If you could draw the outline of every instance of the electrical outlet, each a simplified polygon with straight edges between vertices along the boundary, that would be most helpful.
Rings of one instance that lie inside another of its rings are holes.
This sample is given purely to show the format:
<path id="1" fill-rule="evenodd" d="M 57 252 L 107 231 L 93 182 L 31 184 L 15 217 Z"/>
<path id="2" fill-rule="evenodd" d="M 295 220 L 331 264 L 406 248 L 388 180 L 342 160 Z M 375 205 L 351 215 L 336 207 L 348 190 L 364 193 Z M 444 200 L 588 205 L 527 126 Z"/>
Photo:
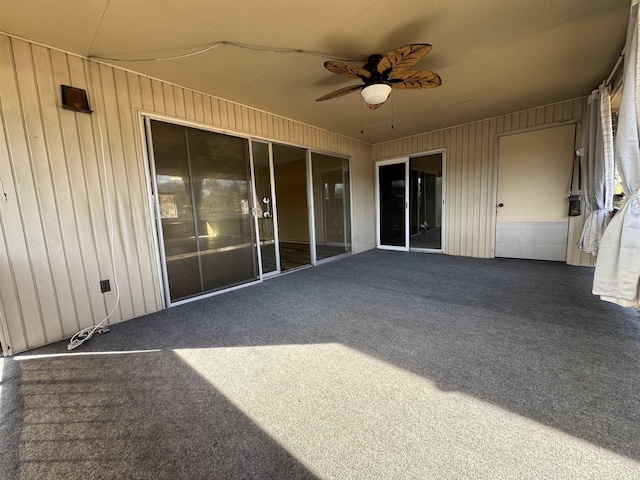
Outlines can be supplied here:
<path id="1" fill-rule="evenodd" d="M 106 280 L 101 280 L 100 283 L 100 288 L 102 293 L 105 293 L 111 291 L 110 282 L 108 279 Z"/>

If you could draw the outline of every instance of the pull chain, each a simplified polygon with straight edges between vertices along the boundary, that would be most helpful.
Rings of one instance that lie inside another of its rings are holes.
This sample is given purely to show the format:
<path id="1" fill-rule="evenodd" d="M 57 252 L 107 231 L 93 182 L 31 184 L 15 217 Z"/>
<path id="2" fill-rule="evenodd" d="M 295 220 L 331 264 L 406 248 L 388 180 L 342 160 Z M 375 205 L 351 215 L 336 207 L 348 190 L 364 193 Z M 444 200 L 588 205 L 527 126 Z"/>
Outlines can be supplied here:
<path id="1" fill-rule="evenodd" d="M 363 124 L 363 105 L 364 101 L 362 97 L 362 95 L 360 99 L 361 107 L 361 132 L 359 133 L 363 134 L 364 133 Z"/>
<path id="2" fill-rule="evenodd" d="M 391 130 L 395 129 L 394 128 L 394 97 L 392 94 L 391 99 Z"/>

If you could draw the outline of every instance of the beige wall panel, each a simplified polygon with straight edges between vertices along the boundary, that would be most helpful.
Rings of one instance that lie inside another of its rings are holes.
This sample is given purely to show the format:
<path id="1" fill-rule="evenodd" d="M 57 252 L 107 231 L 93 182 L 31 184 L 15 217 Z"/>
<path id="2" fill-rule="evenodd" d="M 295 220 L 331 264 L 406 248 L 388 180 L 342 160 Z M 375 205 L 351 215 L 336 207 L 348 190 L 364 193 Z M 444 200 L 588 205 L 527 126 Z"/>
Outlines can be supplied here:
<path id="1" fill-rule="evenodd" d="M 496 147 L 498 134 L 515 133 L 567 123 L 581 122 L 586 108 L 586 98 L 580 98 L 463 125 L 374 145 L 372 155 L 374 160 L 417 154 L 439 149 L 446 149 L 445 208 L 445 241 L 444 252 L 449 254 L 484 257 L 494 256 L 497 173 Z M 592 265 L 592 260 L 577 250 L 573 241 L 578 236 L 584 219 L 578 216 L 570 221 L 568 264 Z"/>
<path id="2" fill-rule="evenodd" d="M 25 130 L 23 140 L 11 137 L 11 141 L 25 142 L 23 155 L 16 155 L 14 166 L 18 174 L 19 187 L 21 191 L 20 200 L 23 212 L 23 224 L 30 254 L 30 262 L 37 290 L 37 299 L 41 310 L 40 323 L 45 341 L 62 336 L 62 326 L 53 269 L 63 267 L 57 256 L 61 250 L 60 228 L 50 216 L 55 209 L 50 207 L 55 203 L 43 130 L 40 118 L 40 109 L 30 44 L 20 41 L 13 41 L 14 59 L 16 70 L 16 82 L 19 87 L 19 94 L 23 125 Z M 60 290 L 66 294 L 68 290 L 68 283 L 59 286 Z M 33 329 L 27 329 L 28 336 L 35 332 L 35 324 Z M 9 125 L 18 119 L 6 118 Z M 30 172 L 25 171 L 30 168 Z"/>
<path id="3" fill-rule="evenodd" d="M 184 93 L 182 89 L 176 86 L 173 86 L 173 90 L 174 100 L 176 107 L 176 114 L 175 114 L 178 118 L 185 119 L 187 118 L 186 109 L 186 102 L 184 97 Z"/>
<path id="4" fill-rule="evenodd" d="M 375 247 L 372 147 L 359 141 L 140 75 L 75 56 L 0 35 L 0 175 L 10 200 L 1 204 L 0 268 L 8 274 L 0 276 L 0 301 L 8 339 L 14 353 L 69 337 L 78 329 L 98 323 L 114 307 L 116 297 L 109 239 L 108 207 L 102 158 L 103 144 L 113 212 L 116 270 L 121 292 L 120 305 L 109 322 L 126 320 L 161 308 L 161 293 L 155 253 L 142 141 L 137 110 L 182 118 L 216 127 L 351 157 L 353 216 L 353 251 L 360 252 Z M 60 109 L 59 86 L 63 83 L 87 90 L 93 115 Z M 102 294 L 98 288 L 100 279 L 112 279 L 112 292 Z"/>
<path id="5" fill-rule="evenodd" d="M 71 278 L 74 289 L 74 297 L 77 313 L 75 330 L 89 326 L 97 311 L 103 309 L 104 301 L 98 289 L 98 276 L 92 277 L 90 272 L 95 272 L 99 268 L 95 252 L 95 242 L 92 234 L 89 196 L 86 186 L 84 159 L 80 142 L 79 130 L 75 112 L 57 108 L 56 112 L 59 116 L 61 136 L 64 143 L 64 158 L 69 183 L 71 206 L 61 208 L 74 219 L 73 225 L 68 225 L 65 236 L 70 259 L 69 264 L 72 271 Z M 54 89 L 60 84 L 72 85 L 86 89 L 84 66 L 81 59 L 74 57 L 69 59 L 61 52 L 51 51 L 52 64 L 54 75 L 53 83 Z"/>
<path id="6" fill-rule="evenodd" d="M 165 113 L 170 116 L 177 117 L 177 112 L 175 99 L 174 92 L 174 88 L 171 84 L 163 83 L 162 85 L 164 101 L 165 109 Z"/>
<path id="7" fill-rule="evenodd" d="M 57 297 L 59 304 L 61 322 L 64 335 L 71 335 L 79 329 L 78 317 L 89 315 L 90 311 L 82 263 L 74 261 L 80 254 L 80 250 L 74 211 L 74 206 L 67 166 L 67 155 L 62 136 L 60 112 L 57 103 L 59 85 L 54 78 L 51 52 L 43 47 L 33 46 L 34 68 L 41 110 L 41 119 L 49 169 L 48 173 L 53 189 L 54 203 L 49 206 L 49 212 L 43 211 L 47 216 L 51 215 L 49 222 L 54 225 L 46 228 L 50 230 L 60 228 L 60 236 L 54 248 L 49 247 L 53 253 L 51 262 Z M 58 64 L 63 70 L 66 65 L 63 58 L 58 58 Z"/>
<path id="8" fill-rule="evenodd" d="M 118 102 L 119 120 L 123 153 L 124 172 L 128 187 L 129 222 L 125 223 L 127 233 L 126 237 L 128 241 L 125 251 L 131 253 L 127 261 L 138 266 L 131 275 L 134 314 L 138 316 L 150 311 L 156 310 L 159 300 L 156 290 L 146 287 L 154 284 L 157 277 L 152 266 L 155 259 L 153 255 L 153 245 L 151 241 L 152 229 L 148 221 L 149 215 L 149 206 L 148 199 L 144 194 L 147 190 L 147 184 L 140 135 L 139 120 L 133 108 L 141 108 L 141 99 L 137 81 L 130 82 L 130 76 L 124 71 L 113 68 Z"/>
<path id="9" fill-rule="evenodd" d="M 224 100 L 220 100 L 216 102 L 218 109 L 218 118 L 216 118 L 215 111 L 215 105 L 214 108 L 214 125 L 219 126 L 223 128 L 229 128 L 227 104 Z"/>
<path id="10" fill-rule="evenodd" d="M 235 111 L 235 107 L 233 103 L 225 101 L 220 101 L 221 109 L 227 115 L 223 115 L 222 120 L 222 126 L 230 130 L 237 130 L 236 125 Z"/>
<path id="11" fill-rule="evenodd" d="M 165 113 L 165 103 L 163 85 L 160 81 L 153 79 L 151 81 L 152 86 L 153 100 L 153 106 L 152 111 L 159 113 Z"/>
<path id="12" fill-rule="evenodd" d="M 205 124 L 210 125 L 214 125 L 213 114 L 214 112 L 213 101 L 216 100 L 216 111 L 217 109 L 217 100 L 212 98 L 207 95 L 203 95 L 203 110 L 204 120 Z"/>
<path id="13" fill-rule="evenodd" d="M 20 211 L 18 207 L 18 193 L 15 188 L 13 164 L 13 160 L 10 149 L 7 125 L 5 120 L 4 109 L 1 98 L 4 91 L 1 84 L 4 79 L 0 70 L 0 138 L 0 174 L 7 197 L 7 201 L 2 203 L 0 219 L 0 225 L 2 229 L 2 240 L 0 244 L 0 269 L 4 274 L 0 276 L 0 300 L 3 304 L 4 320 L 3 330 L 9 347 L 8 351 L 19 351 L 28 348 L 28 341 L 25 329 L 26 325 L 22 320 L 22 313 L 21 296 L 35 298 L 35 289 L 31 278 L 25 274 L 20 267 L 29 264 L 27 249 L 24 237 L 21 229 L 15 227 L 21 224 Z M 0 61 L 11 61 L 7 55 L 10 51 L 0 37 Z M 17 290 L 20 286 L 26 287 L 22 293 Z M 33 305 L 33 311 L 37 312 L 37 305 Z M 14 270 L 14 262 L 18 270 Z M 13 334 L 9 338 L 10 330 Z M 34 318 L 38 317 L 37 313 Z"/>
<path id="14" fill-rule="evenodd" d="M 107 193 L 103 186 L 103 203 L 106 210 L 111 209 L 113 218 L 115 270 L 103 278 L 114 283 L 116 278 L 120 291 L 120 296 L 118 308 L 111 318 L 109 322 L 117 322 L 134 315 L 134 309 L 127 260 L 123 255 L 123 251 L 126 245 L 126 238 L 121 234 L 127 231 L 120 225 L 121 221 L 127 222 L 128 199 L 128 182 L 119 183 L 125 176 L 123 163 L 124 159 L 120 134 L 120 126 L 118 118 L 118 108 L 112 69 L 101 64 L 91 64 L 90 73 L 97 95 L 93 114 L 96 118 L 98 132 L 99 152 L 98 161 L 102 164 L 101 154 L 103 146 L 107 169 L 106 181 L 110 189 L 110 200 L 106 197 Z M 106 259 L 110 259 L 110 246 L 106 251 L 100 252 Z M 106 218 L 105 233 L 109 239 L 108 214 Z M 105 181 L 101 168 L 99 172 L 101 182 Z M 108 301 L 111 305 L 114 300 Z M 124 219 L 119 218 L 124 214 Z"/>
<path id="15" fill-rule="evenodd" d="M 82 240 L 83 256 L 94 314 L 93 318 L 79 318 L 80 328 L 90 327 L 97 319 L 102 319 L 115 302 L 115 296 L 111 294 L 102 294 L 99 289 L 99 280 L 112 277 L 112 271 L 109 247 L 102 177 L 101 146 L 97 116 L 65 111 L 60 114 L 68 121 L 69 117 L 75 122 L 78 134 L 80 157 L 70 156 L 69 161 L 73 171 L 82 171 L 82 178 L 76 176 L 72 186 L 80 192 L 86 192 L 86 204 L 83 200 L 85 195 L 78 195 L 78 235 Z M 91 63 L 70 55 L 68 61 L 72 85 L 87 90 L 92 103 L 92 108 L 96 107 L 97 97 L 94 82 L 91 76 Z"/>
<path id="16" fill-rule="evenodd" d="M 205 122 L 203 103 L 203 95 L 198 92 L 193 92 L 194 119 L 196 122 L 201 124 Z"/>
<path id="17" fill-rule="evenodd" d="M 482 177 L 481 172 L 482 164 L 480 155 L 481 149 L 481 135 L 478 134 L 477 130 L 482 128 L 482 124 L 472 124 L 469 131 L 470 151 L 470 176 L 471 180 L 470 187 L 470 207 L 472 210 L 472 216 L 473 220 L 472 235 L 473 247 L 472 256 L 476 257 L 480 256 L 480 240 L 481 236 L 484 232 L 484 228 L 480 221 L 480 215 L 482 196 L 481 181 Z"/>
<path id="18" fill-rule="evenodd" d="M 244 124 L 243 119 L 242 108 L 240 105 L 234 104 L 229 103 L 229 105 L 233 105 L 233 110 L 232 108 L 234 122 L 231 128 L 238 131 L 245 131 L 243 125 Z M 230 116 L 231 118 L 231 113 Z"/>
<path id="19" fill-rule="evenodd" d="M 141 77 L 136 75 L 139 81 L 142 98 L 142 109 L 149 111 L 154 111 L 154 104 L 152 84 L 150 79 L 145 77 Z"/>

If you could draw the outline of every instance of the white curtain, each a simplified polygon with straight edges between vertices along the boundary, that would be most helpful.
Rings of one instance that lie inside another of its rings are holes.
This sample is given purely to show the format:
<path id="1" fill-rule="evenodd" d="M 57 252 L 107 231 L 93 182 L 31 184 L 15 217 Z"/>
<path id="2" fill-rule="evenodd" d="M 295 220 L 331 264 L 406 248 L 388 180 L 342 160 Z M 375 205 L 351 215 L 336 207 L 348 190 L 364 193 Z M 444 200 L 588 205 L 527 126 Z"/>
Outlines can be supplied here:
<path id="1" fill-rule="evenodd" d="M 614 177 L 615 170 L 610 96 L 611 92 L 610 87 L 603 84 L 598 90 L 594 90 L 588 100 L 586 135 L 583 158 L 584 171 L 585 175 L 584 190 L 586 198 L 586 204 L 591 213 L 587 218 L 577 247 L 587 252 L 597 256 L 600 241 L 609 219 L 609 215 L 613 209 Z"/>
<path id="2" fill-rule="evenodd" d="M 639 291 L 640 283 L 640 100 L 640 59 L 638 55 L 638 0 L 633 0 L 631 10 L 625 50 L 622 97 L 615 143 L 615 157 L 625 196 L 625 200 L 621 208 L 613 218 L 601 239 L 594 278 L 593 293 L 605 300 L 628 306 L 640 307 Z"/>

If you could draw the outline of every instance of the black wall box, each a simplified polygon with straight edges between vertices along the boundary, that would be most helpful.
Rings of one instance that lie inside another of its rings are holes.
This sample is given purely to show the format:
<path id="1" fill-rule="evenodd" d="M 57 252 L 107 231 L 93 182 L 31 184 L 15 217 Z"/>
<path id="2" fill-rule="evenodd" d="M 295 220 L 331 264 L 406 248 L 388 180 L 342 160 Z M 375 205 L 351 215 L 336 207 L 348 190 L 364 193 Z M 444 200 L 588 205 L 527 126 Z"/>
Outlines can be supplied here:
<path id="1" fill-rule="evenodd" d="M 85 113 L 93 113 L 89 106 L 87 95 L 85 90 L 65 85 L 61 85 L 62 99 L 62 108 Z"/>

